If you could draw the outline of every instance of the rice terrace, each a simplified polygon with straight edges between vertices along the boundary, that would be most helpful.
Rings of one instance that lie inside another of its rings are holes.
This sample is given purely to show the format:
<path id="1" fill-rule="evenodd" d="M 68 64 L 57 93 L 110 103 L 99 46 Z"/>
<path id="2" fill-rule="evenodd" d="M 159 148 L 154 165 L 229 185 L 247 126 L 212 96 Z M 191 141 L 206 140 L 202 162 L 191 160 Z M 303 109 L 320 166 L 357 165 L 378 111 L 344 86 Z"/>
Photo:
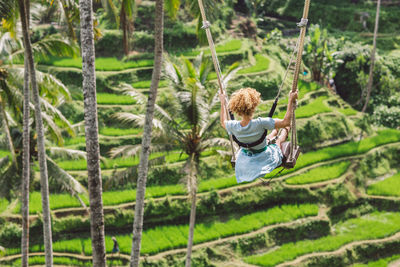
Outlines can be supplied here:
<path id="1" fill-rule="evenodd" d="M 106 0 L 0 0 L 0 266 L 32 266 L 253 267 L 262 266 L 399 267 L 400 261 L 400 2 L 395 0 L 225 0 Z"/>

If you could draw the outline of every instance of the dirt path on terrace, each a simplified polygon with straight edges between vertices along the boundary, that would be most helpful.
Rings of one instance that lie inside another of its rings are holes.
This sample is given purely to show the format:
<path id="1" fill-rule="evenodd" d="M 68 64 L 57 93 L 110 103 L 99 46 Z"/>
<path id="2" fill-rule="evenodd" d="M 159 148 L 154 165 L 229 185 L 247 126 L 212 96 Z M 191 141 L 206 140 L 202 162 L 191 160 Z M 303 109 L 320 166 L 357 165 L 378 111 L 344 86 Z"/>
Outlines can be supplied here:
<path id="1" fill-rule="evenodd" d="M 345 254 L 346 250 L 350 249 L 355 246 L 367 244 L 376 244 L 383 243 L 400 239 L 400 232 L 399 232 L 391 236 L 381 239 L 377 239 L 365 240 L 357 241 L 347 244 L 343 246 L 339 249 L 335 251 L 329 252 L 317 252 L 309 254 L 304 255 L 296 258 L 295 260 L 287 262 L 277 265 L 277 267 L 282 267 L 297 266 L 301 263 L 315 257 L 320 257 L 324 256 L 337 255 Z"/>

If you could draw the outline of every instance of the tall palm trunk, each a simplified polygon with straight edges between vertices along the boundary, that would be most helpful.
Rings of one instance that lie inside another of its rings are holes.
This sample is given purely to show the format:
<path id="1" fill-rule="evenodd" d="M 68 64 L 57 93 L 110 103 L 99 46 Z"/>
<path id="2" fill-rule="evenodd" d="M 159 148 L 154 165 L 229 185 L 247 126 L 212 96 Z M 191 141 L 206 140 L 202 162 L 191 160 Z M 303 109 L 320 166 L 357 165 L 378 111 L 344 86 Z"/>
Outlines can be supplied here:
<path id="1" fill-rule="evenodd" d="M 51 267 L 53 264 L 52 240 L 51 223 L 49 200 L 49 193 L 48 178 L 45 147 L 44 129 L 41 111 L 41 107 L 38 87 L 36 79 L 34 61 L 28 28 L 27 16 L 25 11 L 29 4 L 29 0 L 24 3 L 24 0 L 18 0 L 19 5 L 22 28 L 26 57 L 24 61 L 28 60 L 29 73 L 32 89 L 35 111 L 37 138 L 38 153 L 40 172 L 40 178 L 42 201 L 43 223 L 43 228 L 45 251 L 45 258 L 46 266 Z"/>
<path id="2" fill-rule="evenodd" d="M 378 0 L 377 5 L 376 15 L 374 32 L 373 41 L 373 47 L 371 53 L 371 61 L 369 73 L 369 77 L 367 85 L 367 95 L 365 101 L 365 103 L 362 109 L 362 112 L 365 112 L 367 108 L 371 93 L 372 89 L 373 79 L 373 74 L 375 62 L 376 50 L 376 42 L 378 30 L 379 22 L 380 8 L 381 0 Z"/>
<path id="3" fill-rule="evenodd" d="M 120 18 L 121 22 L 121 26 L 123 33 L 123 46 L 124 54 L 127 55 L 128 55 L 130 50 L 129 43 L 129 31 L 130 23 L 129 18 L 126 13 L 124 7 L 121 8 Z"/>
<path id="4" fill-rule="evenodd" d="M 191 259 L 193 243 L 194 232 L 195 222 L 196 213 L 197 183 L 197 169 L 196 165 L 195 156 L 196 155 L 192 154 L 191 157 L 189 164 L 190 164 L 190 171 L 188 179 L 188 186 L 191 202 L 191 207 L 189 225 L 189 234 L 187 248 L 187 253 L 186 258 L 185 267 L 190 267 L 191 265 Z"/>
<path id="5" fill-rule="evenodd" d="M 154 114 L 154 109 L 161 72 L 163 52 L 163 48 L 164 0 L 156 0 L 155 9 L 155 47 L 154 68 L 153 70 L 150 91 L 147 104 L 144 129 L 142 141 L 142 148 L 140 156 L 140 162 L 138 176 L 135 212 L 133 227 L 133 236 L 130 267 L 136 267 L 139 265 L 141 242 L 143 226 L 144 200 L 145 195 L 148 165 L 148 161 L 150 150 L 152 127 L 152 122 Z"/>
<path id="6" fill-rule="evenodd" d="M 102 196 L 102 185 L 100 165 L 100 155 L 98 133 L 98 122 L 97 113 L 96 90 L 95 63 L 94 37 L 93 28 L 93 19 L 92 0 L 79 0 L 80 10 L 81 42 L 82 66 L 83 84 L 84 106 L 84 112 L 87 159 L 88 179 L 90 210 L 91 233 L 93 256 L 93 266 L 102 267 L 106 267 L 105 237 L 104 234 L 104 220 Z"/>
<path id="7" fill-rule="evenodd" d="M 29 105 L 30 101 L 29 92 L 29 71 L 27 62 L 25 59 L 24 70 L 24 93 L 23 116 L 23 160 L 22 167 L 23 165 L 22 180 L 22 206 L 21 210 L 22 214 L 22 229 L 21 246 L 22 258 L 21 267 L 28 267 L 29 245 L 29 193 L 30 171 L 30 146 L 29 125 L 30 109 Z M 25 54 L 25 58 L 27 58 L 26 53 Z"/>

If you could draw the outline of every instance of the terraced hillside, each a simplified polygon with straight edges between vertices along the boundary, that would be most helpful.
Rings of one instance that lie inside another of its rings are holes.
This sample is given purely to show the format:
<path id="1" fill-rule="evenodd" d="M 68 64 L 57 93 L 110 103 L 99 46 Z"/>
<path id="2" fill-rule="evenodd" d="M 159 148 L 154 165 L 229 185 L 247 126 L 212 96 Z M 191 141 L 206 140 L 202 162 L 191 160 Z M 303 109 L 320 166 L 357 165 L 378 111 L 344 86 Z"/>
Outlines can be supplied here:
<path id="1" fill-rule="evenodd" d="M 229 161 L 217 153 L 218 148 L 207 150 L 202 155 L 202 167 L 198 188 L 197 216 L 194 237 L 193 266 L 379 266 L 392 263 L 397 265 L 400 258 L 400 130 L 377 128 L 364 134 L 357 125 L 362 115 L 353 109 L 330 89 L 309 81 L 309 77 L 303 77 L 298 86 L 300 93 L 297 111 L 299 141 L 303 151 L 295 168 L 275 175 L 278 170 L 265 178 L 272 180 L 268 185 L 260 180 L 245 184 L 237 184 Z M 114 114 L 121 111 L 140 115 L 143 110 L 137 100 L 118 91 L 120 81 L 129 84 L 147 94 L 153 61 L 147 59 L 124 63 L 112 59 L 97 59 L 98 96 L 102 171 L 105 188 L 103 194 L 106 235 L 106 247 L 110 266 L 123 266 L 129 263 L 132 239 L 132 229 L 136 192 L 134 178 L 120 183 L 112 179 L 126 169 L 138 164 L 138 157 L 110 157 L 110 151 L 117 146 L 140 144 L 142 129 L 116 120 Z M 142 248 L 142 266 L 182 266 L 185 258 L 190 207 L 185 187 L 179 182 L 185 156 L 177 149 L 167 153 L 157 152 L 150 154 L 155 163 L 150 172 L 147 190 Z M 66 193 L 52 193 L 50 199 L 53 221 L 54 266 L 90 266 L 92 251 L 87 210 L 78 199 Z M 237 60 L 241 66 L 230 86 L 230 91 L 260 79 L 274 79 L 282 75 L 287 54 L 277 46 L 260 47 L 253 57 L 252 42 L 232 39 L 216 46 L 224 69 Z M 79 85 L 81 81 L 79 59 L 62 60 L 53 58 L 38 67 L 55 75 L 70 88 L 74 100 L 63 108 L 63 112 L 78 129 L 78 136 L 65 139 L 65 148 L 85 150 L 85 139 L 79 124 L 83 117 L 83 102 Z M 40 193 L 36 191 L 30 194 L 31 233 L 30 265 L 44 264 L 44 248 L 40 239 L 42 226 Z M 55 158 L 55 162 L 84 185 L 86 181 L 86 160 Z M 20 203 L 0 200 L 1 220 L 15 222 L 3 231 L 18 232 L 16 224 L 20 223 Z M 20 248 L 11 242 L 0 259 L 0 266 L 20 265 Z M 162 79 L 158 104 L 163 105 L 169 90 L 169 81 Z M 267 114 L 274 98 L 266 96 L 258 111 L 260 116 Z M 288 99 L 281 98 L 276 117 L 283 117 Z M 112 255 L 112 235 L 119 241 L 121 253 Z M 201 51 L 197 50 L 182 55 L 194 59 Z M 88 206 L 88 198 L 84 194 L 79 197 Z M 274 92 L 262 91 L 263 95 L 275 96 L 275 87 Z M 215 76 L 211 75 L 210 83 L 214 82 Z"/>

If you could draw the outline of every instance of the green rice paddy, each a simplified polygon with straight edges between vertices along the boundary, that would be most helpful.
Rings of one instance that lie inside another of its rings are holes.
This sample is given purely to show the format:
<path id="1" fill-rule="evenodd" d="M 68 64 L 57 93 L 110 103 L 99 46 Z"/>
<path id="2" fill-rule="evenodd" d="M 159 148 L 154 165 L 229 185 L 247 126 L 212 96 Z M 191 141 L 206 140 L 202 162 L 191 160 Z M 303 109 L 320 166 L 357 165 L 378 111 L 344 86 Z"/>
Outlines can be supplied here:
<path id="1" fill-rule="evenodd" d="M 250 232 L 266 226 L 290 221 L 310 216 L 314 216 L 318 214 L 318 206 L 314 204 L 302 204 L 300 205 L 284 205 L 266 210 L 253 213 L 239 217 L 232 215 L 222 221 L 216 220 L 203 223 L 197 223 L 195 227 L 194 240 L 194 244 L 197 244 L 217 239 Z M 189 230 L 189 225 L 172 225 L 168 226 L 161 226 L 143 231 L 141 254 L 153 254 L 170 249 L 186 247 L 187 241 L 187 234 Z M 91 255 L 92 251 L 90 238 L 75 239 L 55 241 L 53 244 L 53 250 L 59 252 L 65 252 L 81 254 L 82 252 L 86 255 Z M 127 235 L 115 235 L 119 243 L 121 252 L 125 254 L 130 254 L 131 250 L 132 240 L 131 234 Z M 106 236 L 106 249 L 109 254 L 112 249 L 112 241 L 110 236 Z M 31 252 L 43 251 L 43 246 L 35 245 L 30 248 Z M 6 250 L 7 254 L 16 253 L 18 249 Z"/>
<path id="2" fill-rule="evenodd" d="M 294 243 L 290 243 L 284 244 L 280 247 L 268 253 L 246 257 L 245 261 L 251 264 L 262 266 L 274 266 L 280 263 L 292 260 L 302 255 L 315 252 L 321 252 L 334 251 L 345 245 L 355 241 L 383 238 L 394 234 L 400 231 L 400 213 L 382 212 L 375 212 L 355 219 L 351 219 L 333 226 L 335 230 L 334 235 L 325 237 L 315 240 L 305 240 Z"/>
<path id="3" fill-rule="evenodd" d="M 324 165 L 320 167 L 314 168 L 304 173 L 289 178 L 285 180 L 286 183 L 291 185 L 298 184 L 306 184 L 320 182 L 328 180 L 337 178 L 346 172 L 351 162 L 347 161 L 345 161 L 332 164 L 328 165 Z"/>
<path id="4" fill-rule="evenodd" d="M 109 105 L 132 105 L 136 103 L 136 100 L 134 99 L 130 96 L 126 95 L 122 95 L 105 93 L 97 93 L 97 102 L 98 104 Z"/>
<path id="5" fill-rule="evenodd" d="M 143 130 L 142 128 L 131 128 L 125 129 L 119 128 L 105 127 L 100 129 L 100 134 L 108 136 L 117 136 L 134 135 L 141 134 Z"/>
<path id="6" fill-rule="evenodd" d="M 373 195 L 390 196 L 400 197 L 400 173 L 397 173 L 397 174 L 384 180 L 374 184 L 368 187 L 367 192 L 369 195 Z"/>
<path id="7" fill-rule="evenodd" d="M 387 267 L 389 264 L 390 263 L 399 259 L 400 259 L 400 255 L 393 255 L 393 256 L 381 259 L 363 264 L 361 263 L 353 265 L 352 267 Z"/>

